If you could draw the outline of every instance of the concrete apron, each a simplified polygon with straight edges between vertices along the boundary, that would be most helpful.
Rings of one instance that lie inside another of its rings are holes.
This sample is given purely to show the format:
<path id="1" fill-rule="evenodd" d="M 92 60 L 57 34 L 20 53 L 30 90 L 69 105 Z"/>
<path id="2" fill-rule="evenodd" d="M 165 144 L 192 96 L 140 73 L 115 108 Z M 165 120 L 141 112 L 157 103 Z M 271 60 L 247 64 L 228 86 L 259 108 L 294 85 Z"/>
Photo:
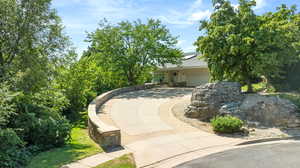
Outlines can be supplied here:
<path id="1" fill-rule="evenodd" d="M 142 95 L 149 95 L 152 89 L 144 91 L 140 91 L 134 92 L 138 96 L 132 98 L 132 92 L 129 99 L 126 94 L 121 97 L 117 97 L 107 102 L 107 109 L 103 109 L 110 115 L 110 121 L 106 121 L 113 124 L 121 129 L 122 141 L 123 146 L 134 154 L 135 160 L 138 167 L 167 167 L 175 163 L 178 164 L 185 162 L 189 159 L 197 158 L 201 153 L 209 153 L 209 151 L 217 151 L 221 149 L 226 149 L 231 148 L 235 145 L 244 142 L 244 140 L 237 138 L 222 137 L 202 131 L 180 121 L 174 117 L 171 108 L 180 101 L 191 97 L 191 92 L 183 92 L 184 96 L 174 96 L 171 98 L 159 96 L 153 98 Z M 175 89 L 174 92 L 182 92 Z M 159 94 L 159 92 L 154 94 Z"/>

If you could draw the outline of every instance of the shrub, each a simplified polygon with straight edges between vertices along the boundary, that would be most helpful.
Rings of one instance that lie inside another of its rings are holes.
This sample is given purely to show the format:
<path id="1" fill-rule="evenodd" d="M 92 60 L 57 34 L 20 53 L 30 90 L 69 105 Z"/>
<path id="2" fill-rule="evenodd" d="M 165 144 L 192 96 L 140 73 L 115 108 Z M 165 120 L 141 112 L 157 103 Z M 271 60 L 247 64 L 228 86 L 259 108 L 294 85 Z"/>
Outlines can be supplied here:
<path id="1" fill-rule="evenodd" d="M 243 126 L 243 121 L 242 121 L 236 117 L 228 116 L 220 116 L 213 118 L 211 121 L 212 126 L 214 131 L 216 132 L 223 133 L 233 133 L 241 131 L 241 127 Z"/>
<path id="2" fill-rule="evenodd" d="M 6 127 L 6 126 L 9 122 L 9 118 L 11 118 L 15 113 L 15 106 L 12 100 L 15 96 L 16 94 L 10 91 L 7 85 L 3 84 L 0 84 L 0 128 L 2 127 Z"/>
<path id="3" fill-rule="evenodd" d="M 58 147 L 64 145 L 66 141 L 68 141 L 70 137 L 71 126 L 68 120 L 67 120 L 63 117 L 55 118 L 55 119 L 51 117 L 43 119 L 41 118 L 37 118 L 34 113 L 26 113 L 28 114 L 23 114 L 19 116 L 18 117 L 15 121 L 15 126 L 21 129 L 17 129 L 17 132 L 20 137 L 30 145 L 34 145 L 39 147 L 42 151 L 43 150 L 49 149 L 53 147 Z"/>
<path id="4" fill-rule="evenodd" d="M 24 147 L 24 143 L 17 135 L 12 129 L 0 129 L 0 143 L 1 141 L 0 150 L 0 167 L 3 168 L 23 168 L 24 166 L 27 162 L 29 158 L 30 154 Z"/>
<path id="5" fill-rule="evenodd" d="M 68 140 L 70 136 L 71 126 L 68 120 L 61 116 L 62 111 L 68 104 L 67 100 L 62 93 L 54 89 L 49 88 L 36 93 L 30 94 L 21 93 L 16 97 L 15 102 L 17 109 L 17 114 L 14 120 L 10 120 L 10 126 L 15 129 L 18 136 L 26 142 L 27 146 L 33 145 L 39 147 L 42 151 L 53 147 L 57 147 L 63 145 Z"/>

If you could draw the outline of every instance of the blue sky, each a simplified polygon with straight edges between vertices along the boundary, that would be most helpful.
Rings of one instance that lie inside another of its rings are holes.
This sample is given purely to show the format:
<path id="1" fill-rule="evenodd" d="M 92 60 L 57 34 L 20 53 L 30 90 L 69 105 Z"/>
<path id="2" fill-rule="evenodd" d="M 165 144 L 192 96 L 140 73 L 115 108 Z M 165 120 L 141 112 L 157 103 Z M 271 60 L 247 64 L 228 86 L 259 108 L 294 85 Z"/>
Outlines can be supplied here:
<path id="1" fill-rule="evenodd" d="M 99 21 L 105 18 L 110 22 L 116 23 L 122 20 L 128 20 L 130 21 L 138 19 L 145 21 L 150 18 L 160 19 L 170 30 L 173 35 L 179 37 L 178 47 L 185 51 L 194 51 L 195 47 L 193 45 L 194 42 L 200 34 L 198 30 L 199 24 L 199 20 L 206 19 L 209 17 L 212 11 L 212 7 L 211 0 L 53 0 L 52 6 L 58 11 L 58 15 L 62 18 L 66 33 L 71 39 L 79 54 L 86 49 L 89 44 L 83 41 L 86 39 L 86 32 L 92 32 L 97 28 Z M 254 10 L 259 14 L 269 11 L 274 11 L 276 7 L 283 3 L 289 5 L 289 6 L 295 4 L 300 7 L 300 0 L 257 0 L 257 5 Z M 232 4 L 237 4 L 237 0 L 231 0 Z"/>

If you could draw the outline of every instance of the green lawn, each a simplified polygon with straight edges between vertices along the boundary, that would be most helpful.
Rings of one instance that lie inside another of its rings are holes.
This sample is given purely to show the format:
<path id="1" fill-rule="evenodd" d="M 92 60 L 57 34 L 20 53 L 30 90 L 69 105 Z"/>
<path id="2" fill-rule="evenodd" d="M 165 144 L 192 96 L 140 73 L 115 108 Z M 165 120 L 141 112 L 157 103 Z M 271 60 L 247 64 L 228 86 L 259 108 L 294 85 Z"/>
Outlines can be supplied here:
<path id="1" fill-rule="evenodd" d="M 103 150 L 95 143 L 89 138 L 87 130 L 82 128 L 73 128 L 71 136 L 72 136 L 72 139 L 70 143 L 65 146 L 60 148 L 56 148 L 45 152 L 43 152 L 34 157 L 30 163 L 27 167 L 28 168 L 60 168 L 61 166 L 66 164 L 92 155 L 98 153 L 103 152 Z"/>
<path id="2" fill-rule="evenodd" d="M 97 167 L 94 168 L 136 168 L 135 162 L 133 157 L 132 154 L 128 154 L 126 155 L 125 155 L 116 159 L 112 160 L 97 166 Z"/>

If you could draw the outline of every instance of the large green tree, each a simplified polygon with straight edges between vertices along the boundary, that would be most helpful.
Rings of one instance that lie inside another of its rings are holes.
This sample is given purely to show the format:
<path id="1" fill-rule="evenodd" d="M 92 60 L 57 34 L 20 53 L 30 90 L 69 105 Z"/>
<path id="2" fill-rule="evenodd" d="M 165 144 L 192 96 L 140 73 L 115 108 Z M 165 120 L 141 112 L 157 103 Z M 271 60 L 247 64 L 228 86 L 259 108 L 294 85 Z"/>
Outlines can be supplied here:
<path id="1" fill-rule="evenodd" d="M 3 144 L 0 149 L 0 168 L 15 168 L 24 167 L 30 153 L 29 149 L 33 146 L 35 150 L 44 150 L 63 145 L 69 138 L 71 127 L 70 123 L 60 114 L 69 106 L 70 102 L 66 97 L 58 86 L 59 79 L 62 67 L 68 67 L 76 55 L 70 47 L 68 39 L 64 34 L 60 19 L 51 7 L 51 0 L 0 0 L 0 104 L 0 141 Z"/>
<path id="2" fill-rule="evenodd" d="M 63 59 L 67 52 L 66 48 L 69 46 L 68 38 L 62 33 L 63 27 L 60 18 L 57 16 L 56 11 L 50 8 L 51 0 L 0 0 L 0 80 L 3 82 L 11 79 L 11 77 L 17 77 L 18 88 L 24 91 L 30 92 L 39 90 L 43 86 L 47 86 L 48 81 L 52 80 L 55 66 Z"/>
<path id="3" fill-rule="evenodd" d="M 275 70 L 273 71 L 266 70 L 264 75 L 268 80 L 271 85 L 277 90 L 281 91 L 294 90 L 299 90 L 300 86 L 300 47 L 300 14 L 295 11 L 297 11 L 295 5 L 289 8 L 285 5 L 281 5 L 283 6 L 278 7 L 276 12 L 267 13 L 260 18 L 264 21 L 263 28 L 269 36 L 265 36 L 262 41 L 264 44 L 260 50 L 266 57 L 267 60 L 269 56 L 274 59 L 278 58 L 278 63 Z M 261 70 L 264 71 L 264 69 Z"/>
<path id="4" fill-rule="evenodd" d="M 176 48 L 177 39 L 171 35 L 168 29 L 158 20 L 149 19 L 147 23 L 142 23 L 140 20 L 132 22 L 126 21 L 121 22 L 116 25 L 110 25 L 107 21 L 103 21 L 95 32 L 89 34 L 88 39 L 91 44 L 88 50 L 85 54 L 85 57 L 93 57 L 97 61 L 99 66 L 103 67 L 104 71 L 114 72 L 119 79 L 127 81 L 128 85 L 132 85 L 142 83 L 149 79 L 150 73 L 153 68 L 166 63 L 179 63 L 182 57 L 182 52 Z"/>
<path id="5" fill-rule="evenodd" d="M 212 80 L 226 80 L 237 81 L 248 85 L 248 91 L 252 93 L 252 82 L 256 77 L 264 75 L 271 75 L 275 76 L 279 75 L 280 67 L 283 65 L 292 63 L 295 59 L 299 50 L 299 26 L 292 19 L 295 14 L 295 6 L 290 9 L 285 6 L 279 7 L 276 13 L 268 13 L 260 17 L 254 13 L 253 8 L 256 4 L 254 0 L 239 0 L 239 5 L 236 10 L 228 0 L 213 0 L 214 10 L 209 21 L 202 21 L 200 29 L 204 34 L 198 38 L 196 43 L 198 51 L 202 53 L 202 57 L 207 60 L 210 71 L 212 76 Z"/>

